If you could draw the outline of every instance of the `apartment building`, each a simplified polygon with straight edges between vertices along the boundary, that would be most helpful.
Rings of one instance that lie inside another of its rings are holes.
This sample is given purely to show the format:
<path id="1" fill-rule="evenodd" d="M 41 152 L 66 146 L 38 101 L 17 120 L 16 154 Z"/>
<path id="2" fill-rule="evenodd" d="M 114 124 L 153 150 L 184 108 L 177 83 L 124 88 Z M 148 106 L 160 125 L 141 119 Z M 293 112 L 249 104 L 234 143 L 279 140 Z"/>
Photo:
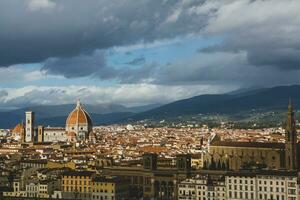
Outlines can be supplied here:
<path id="1" fill-rule="evenodd" d="M 207 175 L 197 175 L 196 177 L 189 179 L 187 179 L 182 182 L 178 185 L 178 199 L 181 200 L 225 200 L 225 189 L 226 191 L 224 176 L 220 175 L 211 175 L 205 174 Z"/>
<path id="2" fill-rule="evenodd" d="M 119 200 L 124 199 L 129 197 L 129 184 L 130 184 L 129 180 L 124 179 L 116 177 L 99 177 L 101 176 L 93 178 L 93 179 L 91 187 L 92 195 L 92 200 Z"/>
<path id="3" fill-rule="evenodd" d="M 238 171 L 236 172 L 228 172 L 222 175 L 198 175 L 193 178 L 182 181 L 178 186 L 178 199 L 183 200 L 188 199 L 193 200 L 295 200 L 300 199 L 299 192 L 298 176 L 298 172 L 294 171 L 270 171 L 248 172 Z"/>

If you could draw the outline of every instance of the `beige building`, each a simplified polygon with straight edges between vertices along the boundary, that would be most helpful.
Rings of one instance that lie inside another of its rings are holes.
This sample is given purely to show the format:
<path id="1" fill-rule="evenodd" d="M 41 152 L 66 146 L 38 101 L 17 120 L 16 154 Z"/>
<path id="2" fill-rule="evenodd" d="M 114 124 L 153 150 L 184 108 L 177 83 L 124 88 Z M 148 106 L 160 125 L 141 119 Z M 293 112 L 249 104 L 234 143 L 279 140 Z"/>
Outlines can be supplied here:
<path id="1" fill-rule="evenodd" d="M 266 167 L 270 169 L 281 169 L 285 168 L 285 143 L 271 143 L 249 142 L 241 142 L 219 141 L 215 140 L 208 146 L 208 153 L 206 156 L 206 165 L 215 162 L 215 168 L 222 169 L 222 165 L 229 169 L 237 170 L 243 168 L 249 168 L 257 166 Z"/>
<path id="2" fill-rule="evenodd" d="M 205 174 L 207 175 L 197 175 L 196 177 L 189 179 L 187 179 L 178 184 L 178 200 L 226 200 L 226 189 L 225 185 L 224 176 L 220 175 L 211 175 Z"/>

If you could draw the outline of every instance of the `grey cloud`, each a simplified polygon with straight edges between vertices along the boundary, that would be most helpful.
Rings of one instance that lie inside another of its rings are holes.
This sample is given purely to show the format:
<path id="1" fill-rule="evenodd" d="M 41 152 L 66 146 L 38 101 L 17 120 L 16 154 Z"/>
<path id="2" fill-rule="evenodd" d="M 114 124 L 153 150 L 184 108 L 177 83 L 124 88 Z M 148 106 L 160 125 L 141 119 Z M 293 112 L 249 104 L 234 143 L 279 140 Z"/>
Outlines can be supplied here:
<path id="1" fill-rule="evenodd" d="M 202 4 L 204 0 L 194 0 L 187 2 L 183 2 L 179 0 L 155 1 L 143 0 L 139 1 L 131 0 L 91 0 L 87 1 L 75 0 L 52 0 L 50 5 L 32 5 L 32 0 L 17 1 L 19 0 L 2 0 L 0 3 L 0 66 L 7 66 L 19 63 L 30 63 L 41 62 L 49 58 L 59 58 L 74 57 L 83 54 L 87 54 L 92 52 L 96 49 L 106 49 L 112 47 L 132 44 L 140 42 L 150 42 L 158 39 L 171 38 L 181 35 L 199 32 L 204 25 L 207 19 L 204 14 L 198 15 L 188 12 L 188 9 L 196 5 Z"/>
<path id="2" fill-rule="evenodd" d="M 300 70 L 290 70 L 284 71 L 280 68 L 269 65 L 264 67 L 256 66 L 248 62 L 248 57 L 247 52 L 214 52 L 212 53 L 199 53 L 191 58 L 164 65 L 153 65 L 149 74 L 149 82 L 153 84 L 164 85 L 216 85 L 226 87 L 238 86 L 240 87 L 263 86 L 265 87 L 286 84 L 300 84 Z M 148 80 L 144 76 L 142 80 Z"/>
<path id="3" fill-rule="evenodd" d="M 0 90 L 0 98 L 6 97 L 8 94 L 8 92 L 4 90 Z"/>
<path id="4" fill-rule="evenodd" d="M 50 58 L 46 60 L 44 66 L 40 69 L 49 74 L 63 75 L 67 78 L 72 78 L 88 76 L 96 73 L 99 77 L 104 79 L 114 77 L 116 72 L 111 68 L 107 69 L 105 57 L 105 52 L 101 51 L 96 51 L 90 55 L 82 55 L 74 57 L 68 58 Z"/>
<path id="5" fill-rule="evenodd" d="M 16 0 L 5 0 L 0 2 L 0 32 L 0 66 L 6 66 L 15 63 L 38 62 L 46 60 L 43 70 L 51 74 L 61 74 L 69 78 L 88 76 L 97 77 L 101 79 L 115 79 L 122 83 L 149 83 L 167 85 L 197 84 L 244 85 L 269 85 L 299 83 L 300 55 L 300 25 L 300 2 L 296 0 L 287 1 L 277 0 L 264 1 L 212 0 L 207 1 L 197 0 L 184 1 L 176 0 L 157 1 L 143 0 L 139 1 L 131 0 L 104 0 L 100 1 L 94 0 L 87 1 L 71 0 L 52 1 L 56 4 L 47 10 L 47 6 L 33 10 L 27 10 L 29 0 L 20 2 Z M 223 43 L 199 50 L 197 54 L 187 60 L 175 61 L 165 66 L 158 63 L 145 64 L 133 69 L 128 68 L 116 69 L 107 65 L 104 53 L 100 54 L 101 50 L 113 47 L 176 37 L 190 34 L 199 34 L 205 37 L 220 37 Z"/>
<path id="6" fill-rule="evenodd" d="M 154 64 L 145 64 L 145 58 L 139 57 L 129 62 L 128 64 L 135 65 L 142 65 L 137 68 L 131 68 L 125 67 L 117 69 L 111 66 L 108 66 L 106 62 L 106 52 L 98 50 L 91 54 L 84 55 L 68 58 L 50 58 L 46 60 L 44 66 L 40 69 L 47 74 L 62 75 L 67 78 L 71 78 L 84 77 L 89 76 L 96 79 L 107 80 L 114 79 L 122 83 L 130 83 L 145 82 L 142 80 L 148 79 L 155 68 Z"/>
<path id="7" fill-rule="evenodd" d="M 199 51 L 204 53 L 223 52 L 247 52 L 247 61 L 249 65 L 263 67 L 276 68 L 282 70 L 296 70 L 300 69 L 300 61 L 299 57 L 300 49 L 300 39 L 298 36 L 300 33 L 299 23 L 300 25 L 300 13 L 299 15 L 300 2 L 295 0 L 287 1 L 271 0 L 273 1 L 235 1 L 230 4 L 225 4 L 218 8 L 214 17 L 210 19 L 208 25 L 205 29 L 206 34 L 223 37 L 223 43 L 203 49 Z"/>
<path id="8" fill-rule="evenodd" d="M 250 64 L 256 65 L 275 66 L 282 70 L 296 70 L 300 69 L 300 49 L 286 48 L 266 49 L 262 49 L 258 48 L 254 50 L 248 50 L 248 60 Z"/>

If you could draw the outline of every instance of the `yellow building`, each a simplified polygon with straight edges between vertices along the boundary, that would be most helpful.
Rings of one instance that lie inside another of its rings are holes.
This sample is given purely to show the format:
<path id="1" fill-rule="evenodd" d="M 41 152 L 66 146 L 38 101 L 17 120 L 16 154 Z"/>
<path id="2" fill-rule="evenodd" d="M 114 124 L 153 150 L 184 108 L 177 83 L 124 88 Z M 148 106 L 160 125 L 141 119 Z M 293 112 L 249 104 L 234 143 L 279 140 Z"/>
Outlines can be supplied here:
<path id="1" fill-rule="evenodd" d="M 47 168 L 51 169 L 56 168 L 69 168 L 73 170 L 75 170 L 76 166 L 77 165 L 73 162 L 72 161 L 68 162 L 61 163 L 59 162 L 48 161 L 47 164 Z"/>
<path id="2" fill-rule="evenodd" d="M 91 183 L 92 179 L 95 174 L 94 172 L 88 171 L 67 171 L 62 174 L 62 197 L 68 199 L 79 199 L 86 200 L 86 199 L 90 200 L 91 196 Z"/>
<path id="3" fill-rule="evenodd" d="M 114 200 L 123 199 L 129 196 L 129 180 L 124 179 L 116 177 L 95 177 L 92 182 L 91 186 L 92 196 L 91 200 Z"/>

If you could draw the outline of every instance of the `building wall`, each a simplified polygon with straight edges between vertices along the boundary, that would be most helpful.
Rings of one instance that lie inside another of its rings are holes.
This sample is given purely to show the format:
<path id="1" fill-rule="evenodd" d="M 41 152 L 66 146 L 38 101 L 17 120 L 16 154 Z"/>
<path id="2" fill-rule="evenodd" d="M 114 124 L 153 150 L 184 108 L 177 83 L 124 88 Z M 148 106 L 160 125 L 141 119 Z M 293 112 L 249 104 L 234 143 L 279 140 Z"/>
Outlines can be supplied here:
<path id="1" fill-rule="evenodd" d="M 226 193 L 227 199 L 241 200 L 245 199 L 246 200 L 252 200 L 257 199 L 256 186 L 256 177 L 254 176 L 226 176 L 226 183 L 225 181 L 226 189 Z"/>
<path id="2" fill-rule="evenodd" d="M 63 141 L 67 141 L 68 139 L 66 132 L 64 128 L 45 128 L 44 130 L 43 139 L 44 137 L 44 142 L 52 142 Z"/>
<path id="3" fill-rule="evenodd" d="M 108 175 L 122 177 L 130 180 L 129 190 L 131 196 L 135 196 L 136 198 L 144 196 L 146 198 L 177 199 L 177 183 L 181 181 L 186 179 L 189 175 L 189 171 L 180 171 L 175 168 L 171 169 L 160 169 L 154 170 L 138 168 L 134 169 L 135 168 L 117 167 L 111 167 L 109 168 L 103 168 L 102 170 L 103 174 Z"/>
<path id="4" fill-rule="evenodd" d="M 71 199 L 81 199 L 85 200 L 86 199 L 90 200 L 91 196 L 91 177 L 89 176 L 73 175 L 75 176 L 65 175 L 62 178 L 62 198 Z"/>
<path id="5" fill-rule="evenodd" d="M 206 163 L 211 163 L 212 157 L 215 163 L 222 163 L 226 164 L 229 169 L 237 170 L 241 168 L 244 164 L 249 163 L 263 164 L 267 165 L 271 169 L 280 169 L 284 168 L 284 150 L 280 149 L 270 148 L 258 148 L 260 147 L 254 148 L 245 147 L 223 146 L 210 146 L 208 153 L 205 157 Z"/>
<path id="6" fill-rule="evenodd" d="M 214 183 L 210 183 L 212 180 L 206 176 L 202 176 L 194 179 L 188 179 L 181 182 L 178 186 L 178 200 L 187 200 L 191 199 L 196 200 L 225 200 L 226 198 L 226 189 L 224 181 L 216 180 L 215 179 Z"/>
<path id="7" fill-rule="evenodd" d="M 91 131 L 92 127 L 85 123 L 83 124 L 66 124 L 66 132 L 69 133 L 74 132 L 76 135 L 76 140 L 83 140 L 88 139 L 88 135 Z"/>
<path id="8" fill-rule="evenodd" d="M 41 143 L 44 142 L 44 127 L 42 126 L 38 126 L 37 133 L 37 142 Z"/>
<path id="9" fill-rule="evenodd" d="M 48 161 L 47 164 L 47 168 L 51 169 L 56 168 L 69 168 L 73 170 L 75 170 L 76 166 L 77 165 L 73 162 L 72 161 L 64 163 L 59 163 L 51 161 Z"/>
<path id="10" fill-rule="evenodd" d="M 116 195 L 116 185 L 115 183 L 103 182 L 93 182 L 91 187 L 92 195 L 92 200 L 97 200 L 101 199 L 114 200 Z"/>
<path id="11" fill-rule="evenodd" d="M 206 175 L 204 176 L 199 176 L 182 181 L 178 186 L 178 200 L 185 200 L 189 199 L 200 200 L 295 200 L 299 199 L 299 185 L 297 185 L 297 174 L 292 175 L 284 174 L 284 172 L 280 174 L 273 173 L 267 174 L 243 173 L 242 174 L 236 173 L 231 173 L 224 175 L 224 179 L 214 180 Z"/>
<path id="12" fill-rule="evenodd" d="M 203 157 L 199 158 L 192 158 L 191 160 L 191 164 L 192 168 L 199 169 L 203 168 Z"/>
<path id="13" fill-rule="evenodd" d="M 258 192 L 257 199 L 260 200 L 268 198 L 266 199 L 278 199 L 282 200 L 285 199 L 292 200 L 296 200 L 297 198 L 298 191 L 297 182 L 297 177 L 285 176 L 277 177 L 273 176 L 262 175 L 258 176 L 257 175 L 257 180 Z"/>

